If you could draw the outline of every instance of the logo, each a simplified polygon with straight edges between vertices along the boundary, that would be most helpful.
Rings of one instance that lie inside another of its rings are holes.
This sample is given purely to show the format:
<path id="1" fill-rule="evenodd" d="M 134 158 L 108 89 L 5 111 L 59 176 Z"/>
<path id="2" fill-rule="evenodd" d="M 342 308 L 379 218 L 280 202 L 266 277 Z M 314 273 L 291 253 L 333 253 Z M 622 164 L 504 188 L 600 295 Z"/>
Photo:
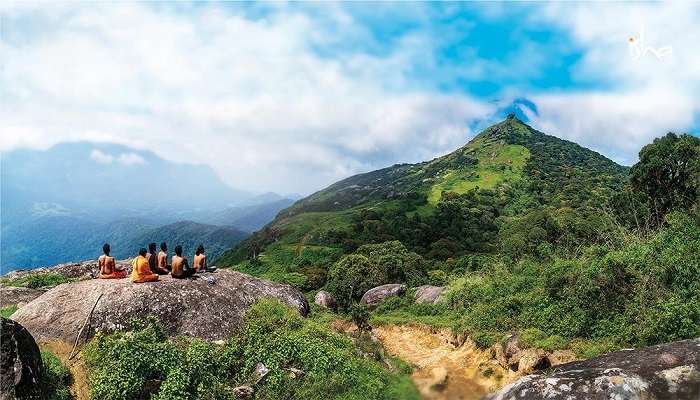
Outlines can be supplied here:
<path id="1" fill-rule="evenodd" d="M 631 36 L 628 40 L 629 44 L 629 51 L 632 58 L 636 61 L 650 54 L 660 60 L 671 55 L 673 51 L 672 46 L 667 46 L 656 48 L 646 44 L 645 30 L 642 26 L 638 37 Z"/>

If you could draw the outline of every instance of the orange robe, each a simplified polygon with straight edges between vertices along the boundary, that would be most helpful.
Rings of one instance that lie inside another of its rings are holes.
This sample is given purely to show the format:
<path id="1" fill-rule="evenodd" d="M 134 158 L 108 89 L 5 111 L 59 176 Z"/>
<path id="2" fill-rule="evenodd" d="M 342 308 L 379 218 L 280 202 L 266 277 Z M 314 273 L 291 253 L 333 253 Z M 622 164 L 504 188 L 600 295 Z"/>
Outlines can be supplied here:
<path id="1" fill-rule="evenodd" d="M 131 278 L 132 282 L 137 283 L 149 282 L 158 281 L 159 279 L 158 275 L 153 273 L 152 272 L 147 258 L 139 255 L 134 261 L 133 265 Z"/>
<path id="2" fill-rule="evenodd" d="M 98 276 L 99 279 L 121 279 L 127 276 L 127 270 L 116 270 L 113 265 L 107 267 L 107 259 L 105 256 L 101 256 L 98 260 L 98 265 L 100 269 L 100 272 Z"/>

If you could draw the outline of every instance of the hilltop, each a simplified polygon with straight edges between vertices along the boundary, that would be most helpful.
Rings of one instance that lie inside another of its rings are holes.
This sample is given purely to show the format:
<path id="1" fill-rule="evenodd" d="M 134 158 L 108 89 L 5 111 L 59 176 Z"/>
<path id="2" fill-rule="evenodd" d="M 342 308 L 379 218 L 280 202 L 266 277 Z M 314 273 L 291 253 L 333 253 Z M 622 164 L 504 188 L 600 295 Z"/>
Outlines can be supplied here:
<path id="1" fill-rule="evenodd" d="M 261 253 L 268 257 L 285 257 L 298 253 L 301 245 L 309 253 L 319 253 L 311 258 L 331 261 L 363 244 L 399 240 L 415 252 L 435 258 L 447 258 L 469 251 L 487 251 L 495 244 L 496 219 L 514 218 L 543 207 L 558 209 L 583 209 L 599 206 L 621 188 L 627 177 L 628 168 L 619 165 L 600 154 L 571 142 L 537 131 L 511 114 L 507 119 L 484 130 L 462 147 L 442 157 L 416 164 L 402 164 L 346 178 L 297 202 L 283 211 L 262 230 L 221 256 L 218 263 L 222 265 L 234 265 Z M 480 222 L 465 221 L 455 226 L 452 210 L 465 207 L 475 210 L 471 218 Z M 259 271 L 266 272 L 266 267 L 257 266 Z"/>

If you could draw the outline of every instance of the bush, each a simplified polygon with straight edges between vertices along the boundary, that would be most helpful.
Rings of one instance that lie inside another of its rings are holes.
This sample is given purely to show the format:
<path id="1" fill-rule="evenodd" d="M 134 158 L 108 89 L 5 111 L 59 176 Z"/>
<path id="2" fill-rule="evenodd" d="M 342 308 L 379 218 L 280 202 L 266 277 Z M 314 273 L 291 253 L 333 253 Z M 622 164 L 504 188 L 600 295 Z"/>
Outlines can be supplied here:
<path id="1" fill-rule="evenodd" d="M 17 305 L 9 305 L 0 309 L 0 316 L 4 317 L 5 318 L 10 318 L 12 314 L 17 311 L 18 308 Z"/>
<path id="2" fill-rule="evenodd" d="M 72 378 L 69 370 L 60 360 L 56 355 L 48 351 L 42 351 L 41 355 L 44 368 L 40 383 L 42 390 L 48 400 L 67 400 L 72 398 L 69 388 Z"/>
<path id="3" fill-rule="evenodd" d="M 329 272 L 328 279 L 327 288 L 329 292 L 333 293 L 340 309 L 345 311 L 355 301 L 359 300 L 362 295 L 368 290 L 379 285 L 386 283 L 388 278 L 385 271 L 378 265 L 372 262 L 365 256 L 357 254 L 353 254 L 344 257 L 332 266 Z"/>
<path id="4" fill-rule="evenodd" d="M 167 339 L 159 326 L 149 322 L 128 331 L 105 335 L 99 334 L 86 346 L 85 355 L 90 372 L 91 399 L 136 399 L 151 395 L 155 399 L 234 399 L 232 388 L 247 382 L 257 363 L 262 362 L 271 372 L 257 385 L 255 398 L 272 400 L 294 398 L 323 399 L 418 399 L 418 394 L 410 383 L 407 373 L 392 374 L 375 362 L 359 357 L 350 339 L 313 320 L 303 318 L 295 311 L 274 300 L 261 300 L 248 310 L 240 336 L 231 338 L 223 346 L 192 338 Z M 144 393 L 146 382 L 153 379 L 162 380 L 161 387 L 153 389 L 154 393 Z M 304 377 L 292 379 L 287 370 L 291 366 L 305 371 Z"/>
<path id="5" fill-rule="evenodd" d="M 350 308 L 349 313 L 351 318 L 355 324 L 360 334 L 365 331 L 369 330 L 371 328 L 369 325 L 369 311 L 366 305 L 358 303 L 354 303 Z"/>

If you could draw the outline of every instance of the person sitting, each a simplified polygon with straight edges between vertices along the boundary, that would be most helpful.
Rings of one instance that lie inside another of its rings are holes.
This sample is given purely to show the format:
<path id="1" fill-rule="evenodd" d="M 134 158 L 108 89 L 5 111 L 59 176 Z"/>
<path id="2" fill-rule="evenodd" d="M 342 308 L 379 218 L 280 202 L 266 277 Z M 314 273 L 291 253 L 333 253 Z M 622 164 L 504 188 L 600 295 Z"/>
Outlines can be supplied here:
<path id="1" fill-rule="evenodd" d="M 127 277 L 127 271 L 123 269 L 117 267 L 115 261 L 114 257 L 110 257 L 110 246 L 107 242 L 103 246 L 103 253 L 98 259 L 99 274 L 98 277 L 100 279 L 121 279 Z"/>
<path id="2" fill-rule="evenodd" d="M 172 258 L 172 277 L 180 279 L 190 277 L 195 273 L 195 269 L 189 266 L 187 258 L 182 256 L 182 246 L 178 245 L 174 248 L 175 254 Z"/>
<path id="3" fill-rule="evenodd" d="M 167 269 L 160 267 L 157 262 L 156 247 L 156 243 L 149 243 L 149 250 L 146 256 L 152 273 L 160 275 L 165 275 L 169 273 Z"/>
<path id="4" fill-rule="evenodd" d="M 213 272 L 217 269 L 214 267 L 208 267 L 207 262 L 207 258 L 204 252 L 204 247 L 200 244 L 196 250 L 194 261 L 195 269 L 199 272 Z"/>
<path id="5" fill-rule="evenodd" d="M 133 267 L 131 277 L 132 282 L 136 283 L 151 282 L 159 280 L 159 276 L 151 271 L 149 264 L 147 257 L 146 259 L 147 252 L 145 248 L 141 248 L 139 252 L 139 256 L 135 259 L 133 263 Z"/>
<path id="6" fill-rule="evenodd" d="M 158 253 L 157 262 L 157 267 L 163 270 L 169 271 L 171 270 L 171 266 L 167 264 L 167 245 L 164 241 L 160 245 L 160 252 Z"/>

